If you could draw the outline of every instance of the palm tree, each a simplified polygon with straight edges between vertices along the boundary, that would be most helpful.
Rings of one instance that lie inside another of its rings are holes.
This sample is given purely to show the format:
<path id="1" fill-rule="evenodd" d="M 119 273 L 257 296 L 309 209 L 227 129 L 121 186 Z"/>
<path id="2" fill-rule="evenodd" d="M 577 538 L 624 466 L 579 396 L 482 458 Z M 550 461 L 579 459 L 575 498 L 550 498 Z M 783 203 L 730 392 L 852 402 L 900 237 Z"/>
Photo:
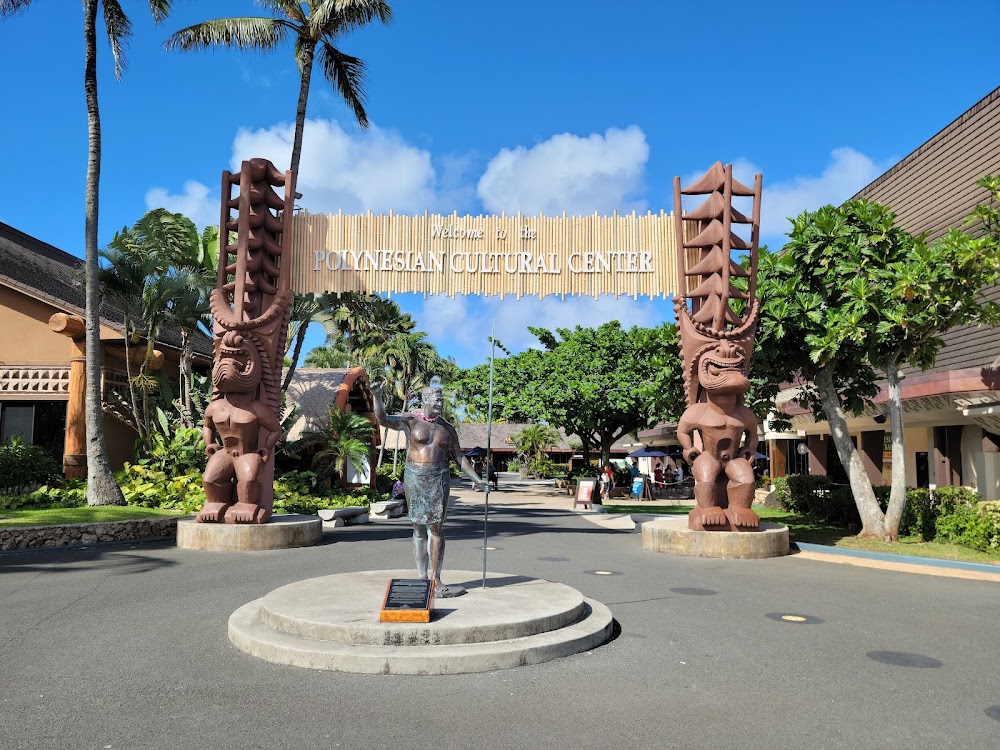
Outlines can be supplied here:
<path id="1" fill-rule="evenodd" d="M 383 354 L 387 367 L 395 386 L 396 393 L 403 401 L 403 409 L 408 408 L 417 389 L 430 382 L 432 376 L 436 374 L 436 369 L 439 359 L 434 346 L 426 338 L 426 334 L 421 331 L 396 335 L 384 345 Z"/>
<path id="2" fill-rule="evenodd" d="M 101 156 L 101 137 L 97 77 L 97 26 L 98 5 L 103 6 L 105 27 L 115 64 L 116 79 L 120 79 L 126 65 L 123 45 L 132 32 L 131 23 L 117 0 L 84 0 L 85 67 L 84 80 L 88 117 L 88 162 L 85 196 L 85 267 L 86 271 L 85 308 L 86 374 L 85 416 L 87 440 L 87 501 L 89 505 L 124 504 L 125 500 L 113 476 L 108 458 L 104 433 L 101 385 L 100 314 L 98 237 L 99 191 Z M 28 7 L 32 0 L 0 0 L 0 16 L 10 16 Z M 155 21 L 161 22 L 170 11 L 170 0 L 149 0 L 149 7 Z"/>
<path id="3" fill-rule="evenodd" d="M 323 73 L 333 87 L 353 110 L 359 124 L 366 128 L 369 123 L 364 107 L 365 93 L 364 88 L 365 68 L 364 61 L 341 52 L 334 44 L 344 35 L 377 19 L 387 25 L 392 17 L 392 9 L 385 0 L 308 0 L 302 3 L 291 0 L 257 0 L 276 15 L 269 17 L 226 18 L 203 22 L 176 32 L 163 45 L 169 50 L 189 50 L 220 46 L 245 50 L 270 51 L 290 37 L 294 38 L 296 59 L 301 75 L 290 170 L 298 174 L 309 89 L 314 61 L 318 60 Z"/>
<path id="4" fill-rule="evenodd" d="M 540 461 L 547 447 L 559 442 L 559 434 L 555 429 L 545 424 L 533 424 L 526 427 L 519 432 L 510 436 L 516 448 L 527 455 L 533 455 L 533 463 Z"/>
<path id="5" fill-rule="evenodd" d="M 193 223 L 181 214 L 172 214 L 163 209 L 155 209 L 148 212 L 133 226 L 115 234 L 109 246 L 99 254 L 107 263 L 99 272 L 99 280 L 105 294 L 117 303 L 124 313 L 126 363 L 133 421 L 141 439 L 148 442 L 150 414 L 148 396 L 158 385 L 148 369 L 155 343 L 166 326 L 175 326 L 180 329 L 182 341 L 181 372 L 181 402 L 184 406 L 182 413 L 191 414 L 190 380 L 193 349 L 190 336 L 196 327 L 208 325 L 208 296 L 212 283 L 209 272 L 211 262 L 206 263 L 207 253 Z M 146 339 L 146 350 L 136 374 L 132 375 L 130 346 L 141 338 Z M 142 394 L 141 410 L 137 394 Z"/>
<path id="6" fill-rule="evenodd" d="M 308 327 L 311 323 L 320 323 L 329 333 L 334 330 L 333 318 L 330 309 L 334 295 L 328 293 L 317 296 L 311 293 L 294 295 L 290 319 L 289 336 L 294 342 L 293 349 L 282 386 L 282 390 L 287 390 L 293 377 L 302 349 Z"/>
<path id="7" fill-rule="evenodd" d="M 349 356 L 343 348 L 329 344 L 312 349 L 306 356 L 304 363 L 307 367 L 330 369 L 347 368 L 351 365 Z"/>
<path id="8" fill-rule="evenodd" d="M 359 468 L 366 469 L 370 463 L 370 454 L 372 443 L 373 427 L 370 421 L 359 414 L 330 406 L 326 423 L 320 430 L 307 432 L 297 441 L 285 448 L 286 452 L 294 454 L 312 446 L 322 446 L 313 458 L 312 467 L 316 472 L 318 480 L 324 480 L 334 473 L 338 475 L 342 487 L 346 488 L 347 466 L 348 462 Z"/>

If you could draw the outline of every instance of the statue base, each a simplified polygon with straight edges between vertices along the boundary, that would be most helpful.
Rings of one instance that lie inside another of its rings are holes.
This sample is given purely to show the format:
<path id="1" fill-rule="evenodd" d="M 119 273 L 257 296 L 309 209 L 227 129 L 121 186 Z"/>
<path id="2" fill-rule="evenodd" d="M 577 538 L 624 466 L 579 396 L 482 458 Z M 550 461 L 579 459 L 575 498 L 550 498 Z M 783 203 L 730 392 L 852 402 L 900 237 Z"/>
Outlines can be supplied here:
<path id="1" fill-rule="evenodd" d="M 315 545 L 322 536 L 322 520 L 317 516 L 306 515 L 280 514 L 272 516 L 270 522 L 264 524 L 200 523 L 191 518 L 179 519 L 177 526 L 177 544 L 178 548 L 217 551 L 251 551 L 283 549 Z"/>
<path id="2" fill-rule="evenodd" d="M 514 575 L 489 573 L 483 589 L 481 571 L 444 571 L 444 585 L 462 584 L 467 594 L 448 600 L 434 599 L 429 622 L 381 622 L 379 617 L 388 579 L 413 577 L 413 570 L 387 570 L 329 575 L 288 584 L 236 610 L 229 619 L 229 640 L 239 649 L 265 661 L 299 667 L 353 673 L 430 675 L 472 673 L 536 664 L 595 648 L 612 638 L 613 618 L 608 608 L 564 584 Z"/>
<path id="3" fill-rule="evenodd" d="M 675 555 L 730 559 L 759 559 L 787 555 L 789 550 L 788 527 L 761 521 L 758 531 L 705 531 L 689 529 L 687 516 L 674 517 L 662 517 L 643 523 L 641 527 L 643 549 Z"/>

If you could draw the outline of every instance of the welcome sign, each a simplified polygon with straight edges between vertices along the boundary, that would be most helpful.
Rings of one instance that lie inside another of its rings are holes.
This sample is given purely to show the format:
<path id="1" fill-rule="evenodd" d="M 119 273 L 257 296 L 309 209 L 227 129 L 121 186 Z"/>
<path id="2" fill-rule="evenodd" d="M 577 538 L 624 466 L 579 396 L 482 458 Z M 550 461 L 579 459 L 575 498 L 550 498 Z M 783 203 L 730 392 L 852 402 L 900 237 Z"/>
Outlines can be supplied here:
<path id="1" fill-rule="evenodd" d="M 663 212 L 658 214 L 569 217 L 530 216 L 388 215 L 298 214 L 293 221 L 292 290 L 300 293 L 317 292 L 415 293 L 452 295 L 461 294 L 531 296 L 597 296 L 666 297 L 676 290 L 677 269 L 673 217 Z"/>

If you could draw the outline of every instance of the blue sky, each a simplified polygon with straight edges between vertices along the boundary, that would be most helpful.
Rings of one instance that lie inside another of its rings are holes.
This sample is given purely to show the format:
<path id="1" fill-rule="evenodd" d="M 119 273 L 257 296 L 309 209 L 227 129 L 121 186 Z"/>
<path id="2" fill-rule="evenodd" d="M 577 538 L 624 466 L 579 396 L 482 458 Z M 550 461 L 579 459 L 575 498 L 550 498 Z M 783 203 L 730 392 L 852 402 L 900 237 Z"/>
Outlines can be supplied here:
<path id="1" fill-rule="evenodd" d="M 314 75 L 299 183 L 301 205 L 314 212 L 335 211 L 581 213 L 671 209 L 671 178 L 697 175 L 717 160 L 733 162 L 745 181 L 756 171 L 764 173 L 763 241 L 780 247 L 788 216 L 852 195 L 999 85 L 995 33 L 1000 24 L 1000 4 L 993 0 L 808 3 L 789 2 L 635 3 L 618 6 L 587 0 L 394 2 L 395 21 L 346 36 L 338 46 L 368 62 L 368 113 L 374 127 L 362 132 L 326 82 Z M 99 45 L 103 143 L 100 242 L 160 204 L 206 224 L 218 216 L 220 173 L 248 156 L 264 156 L 287 168 L 299 81 L 290 46 L 267 55 L 220 51 L 183 54 L 162 51 L 162 41 L 173 31 L 209 17 L 262 14 L 251 0 L 177 1 L 172 16 L 156 27 L 140 2 L 123 2 L 136 26 L 125 77 L 115 82 L 108 47 Z M 69 252 L 82 256 L 84 186 L 87 150 L 81 4 L 38 0 L 25 13 L 0 22 L 0 59 L 4 116 L 0 118 L 5 180 L 0 181 L 0 220 Z M 439 348 L 466 366 L 484 361 L 491 324 L 505 345 L 517 351 L 535 342 L 525 326 L 595 325 L 613 318 L 649 326 L 672 317 L 667 301 L 621 299 L 513 300 L 400 296 L 399 300 Z M 323 342 L 319 331 L 310 331 L 307 347 Z"/>

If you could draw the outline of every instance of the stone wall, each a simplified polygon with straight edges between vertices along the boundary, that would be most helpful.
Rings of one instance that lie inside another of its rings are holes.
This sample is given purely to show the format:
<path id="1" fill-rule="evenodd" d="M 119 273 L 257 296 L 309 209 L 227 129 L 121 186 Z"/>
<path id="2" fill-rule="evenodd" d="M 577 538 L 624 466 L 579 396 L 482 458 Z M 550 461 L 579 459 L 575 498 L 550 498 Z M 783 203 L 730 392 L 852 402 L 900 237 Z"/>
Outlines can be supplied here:
<path id="1" fill-rule="evenodd" d="M 179 517 L 158 517 L 152 518 L 103 523 L 50 526 L 18 527 L 0 529 L 0 550 L 9 550 L 77 545 L 87 545 L 100 543 L 163 538 L 176 538 L 176 528 Z"/>

